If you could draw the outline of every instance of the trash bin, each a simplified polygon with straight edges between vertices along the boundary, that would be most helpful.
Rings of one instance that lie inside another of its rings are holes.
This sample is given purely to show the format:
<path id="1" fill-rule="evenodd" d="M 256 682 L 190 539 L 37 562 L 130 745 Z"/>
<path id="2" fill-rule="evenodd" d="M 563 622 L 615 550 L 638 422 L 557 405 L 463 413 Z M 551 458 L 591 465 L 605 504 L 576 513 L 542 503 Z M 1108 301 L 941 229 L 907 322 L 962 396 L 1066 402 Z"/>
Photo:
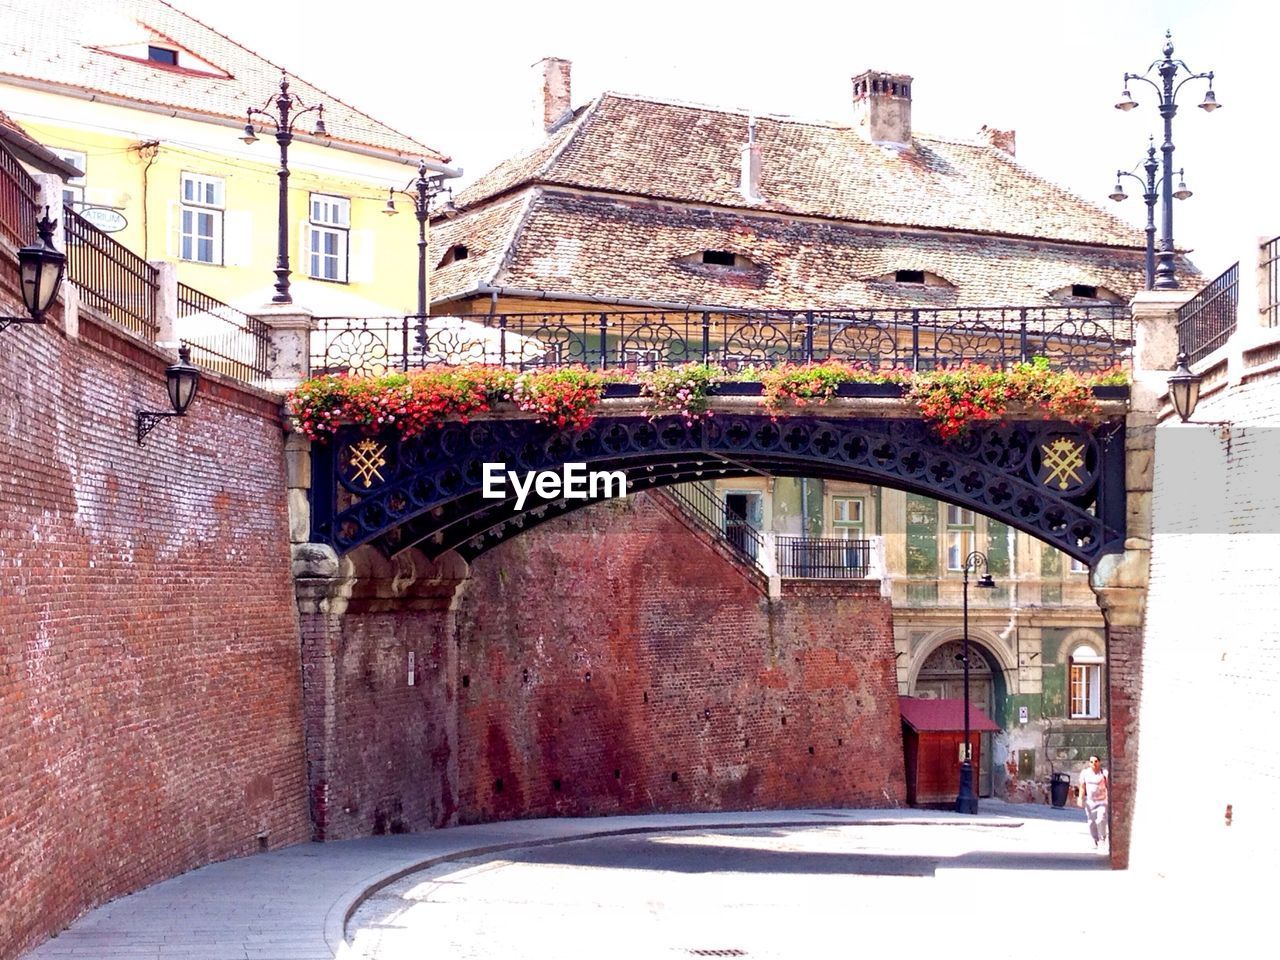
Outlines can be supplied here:
<path id="1" fill-rule="evenodd" d="M 1052 806 L 1058 808 L 1064 808 L 1068 798 L 1071 781 L 1070 775 L 1066 773 L 1053 773 L 1051 783 L 1051 796 Z"/>

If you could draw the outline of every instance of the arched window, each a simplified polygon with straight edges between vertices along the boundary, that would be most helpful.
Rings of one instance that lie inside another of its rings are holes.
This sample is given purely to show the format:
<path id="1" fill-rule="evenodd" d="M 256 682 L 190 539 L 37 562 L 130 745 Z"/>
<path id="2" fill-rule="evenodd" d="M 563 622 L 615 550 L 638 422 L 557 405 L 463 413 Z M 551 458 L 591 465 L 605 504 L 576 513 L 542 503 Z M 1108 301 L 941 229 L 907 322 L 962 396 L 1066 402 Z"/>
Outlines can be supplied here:
<path id="1" fill-rule="evenodd" d="M 1082 643 L 1073 650 L 1070 659 L 1070 714 L 1071 718 L 1096 719 L 1101 717 L 1101 678 L 1103 658 L 1091 647 Z"/>

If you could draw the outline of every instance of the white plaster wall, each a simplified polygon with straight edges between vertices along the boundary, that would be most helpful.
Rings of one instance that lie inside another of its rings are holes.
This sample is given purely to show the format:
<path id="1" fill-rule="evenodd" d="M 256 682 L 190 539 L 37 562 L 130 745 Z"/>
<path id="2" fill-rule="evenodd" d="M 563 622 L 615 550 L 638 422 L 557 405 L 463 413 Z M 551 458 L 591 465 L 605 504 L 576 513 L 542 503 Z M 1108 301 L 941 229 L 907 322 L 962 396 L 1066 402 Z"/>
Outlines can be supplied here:
<path id="1" fill-rule="evenodd" d="M 1205 397 L 1193 417 L 1200 425 L 1166 421 L 1157 432 L 1151 581 L 1147 612 L 1137 791 L 1134 810 L 1131 868 L 1168 874 L 1246 876 L 1262 870 L 1280 854 L 1280 371 L 1273 370 Z M 1233 420 L 1229 429 L 1202 423 L 1213 420 Z M 1225 826 L 1225 808 L 1232 805 L 1233 825 Z"/>

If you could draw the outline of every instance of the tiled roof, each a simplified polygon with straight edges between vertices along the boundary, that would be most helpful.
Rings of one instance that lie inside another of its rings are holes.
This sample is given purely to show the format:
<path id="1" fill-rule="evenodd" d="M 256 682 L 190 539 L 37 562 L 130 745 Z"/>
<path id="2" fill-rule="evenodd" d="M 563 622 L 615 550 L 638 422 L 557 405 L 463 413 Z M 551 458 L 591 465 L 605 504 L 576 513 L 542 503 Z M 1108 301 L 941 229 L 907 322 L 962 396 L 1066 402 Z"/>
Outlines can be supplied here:
<path id="1" fill-rule="evenodd" d="M 478 286 L 492 284 L 501 272 L 510 252 L 514 250 L 517 229 L 533 196 L 533 192 L 526 191 L 470 211 L 453 220 L 439 221 L 431 227 L 428 268 L 436 267 L 430 278 L 432 299 L 453 295 L 474 291 Z M 466 246 L 467 256 L 442 267 L 438 266 L 448 250 L 458 244 Z"/>
<path id="2" fill-rule="evenodd" d="M 242 119 L 248 106 L 260 106 L 278 86 L 283 69 L 160 0 L 107 0 L 101 3 L 86 3 L 82 0 L 0 0 L 0 82 L 6 77 L 38 81 L 60 87 L 82 89 L 142 104 L 166 107 L 222 118 Z M 307 103 L 324 102 L 326 126 L 336 147 L 346 143 L 446 163 L 449 157 L 378 121 L 290 74 L 291 90 Z M 149 43 L 178 48 L 181 68 L 184 50 L 213 66 L 219 73 L 167 68 L 122 54 Z"/>
<path id="3" fill-rule="evenodd" d="M 917 731 L 963 732 L 965 713 L 963 699 L 922 699 L 907 697 L 899 697 L 900 712 L 903 720 Z M 969 703 L 969 725 L 971 732 L 999 732 L 1001 728 L 976 706 Z"/>
<path id="4" fill-rule="evenodd" d="M 434 270 L 431 297 L 436 303 L 466 294 L 482 284 L 565 293 L 605 301 L 623 299 L 664 304 L 696 304 L 753 309 L 832 309 L 928 306 L 1049 305 L 1062 302 L 1062 292 L 1077 284 L 1101 287 L 1127 300 L 1142 285 L 1142 251 L 947 233 L 913 228 L 884 228 L 825 220 L 780 218 L 770 215 L 529 187 L 498 202 L 471 208 L 452 221 L 437 221 L 432 230 L 432 266 L 456 243 L 468 246 L 468 259 Z M 705 250 L 727 250 L 747 258 L 752 265 L 743 269 L 711 266 L 699 262 Z M 946 287 L 896 283 L 892 278 L 897 270 L 918 270 L 944 278 Z"/>
<path id="5" fill-rule="evenodd" d="M 83 175 L 83 171 L 62 159 L 30 136 L 23 127 L 0 109 L 0 141 L 20 160 L 43 172 L 52 172 L 64 177 L 77 177 Z"/>
<path id="6" fill-rule="evenodd" d="M 756 117 L 756 138 L 762 152 L 761 202 L 748 202 L 739 191 L 741 155 L 749 119 L 745 113 L 606 93 L 542 146 L 497 168 L 460 194 L 457 203 L 466 207 L 528 182 L 868 224 L 912 226 L 1140 249 L 1145 241 L 1139 231 L 1114 216 L 1019 166 L 1010 156 L 992 146 L 916 135 L 909 150 L 869 143 L 852 126 L 775 117 Z"/>

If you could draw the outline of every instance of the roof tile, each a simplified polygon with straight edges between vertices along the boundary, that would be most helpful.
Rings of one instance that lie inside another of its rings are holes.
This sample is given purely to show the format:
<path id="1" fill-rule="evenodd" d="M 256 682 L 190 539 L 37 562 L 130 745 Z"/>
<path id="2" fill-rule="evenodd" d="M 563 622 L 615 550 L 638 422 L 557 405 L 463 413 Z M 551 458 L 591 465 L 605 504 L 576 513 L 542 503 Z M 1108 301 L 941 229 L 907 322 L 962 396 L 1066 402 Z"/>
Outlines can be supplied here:
<path id="1" fill-rule="evenodd" d="M 756 117 L 756 139 L 762 149 L 761 202 L 746 201 L 739 189 L 740 152 L 746 136 L 746 113 L 607 93 L 539 148 L 506 162 L 459 195 L 464 206 L 531 182 L 712 205 L 864 223 L 936 228 L 1141 249 L 1144 237 L 1127 223 L 1019 166 L 1010 156 L 988 144 L 968 143 L 917 135 L 909 149 L 869 143 L 851 126 L 774 117 Z"/>
<path id="2" fill-rule="evenodd" d="M 472 209 L 433 228 L 433 264 L 453 243 L 466 242 L 470 259 L 434 272 L 431 295 L 438 302 L 473 291 L 477 283 L 561 292 L 601 300 L 626 299 L 665 304 L 696 304 L 751 309 L 825 309 L 1058 304 L 1073 283 L 1101 287 L 1127 300 L 1142 283 L 1142 251 L 937 232 L 913 228 L 889 228 L 693 207 L 680 204 L 534 188 L 524 190 L 501 202 Z M 703 250 L 727 250 L 746 256 L 755 265 L 749 269 L 721 268 L 698 263 Z M 923 270 L 946 279 L 948 287 L 895 283 L 892 276 L 899 269 Z"/>

